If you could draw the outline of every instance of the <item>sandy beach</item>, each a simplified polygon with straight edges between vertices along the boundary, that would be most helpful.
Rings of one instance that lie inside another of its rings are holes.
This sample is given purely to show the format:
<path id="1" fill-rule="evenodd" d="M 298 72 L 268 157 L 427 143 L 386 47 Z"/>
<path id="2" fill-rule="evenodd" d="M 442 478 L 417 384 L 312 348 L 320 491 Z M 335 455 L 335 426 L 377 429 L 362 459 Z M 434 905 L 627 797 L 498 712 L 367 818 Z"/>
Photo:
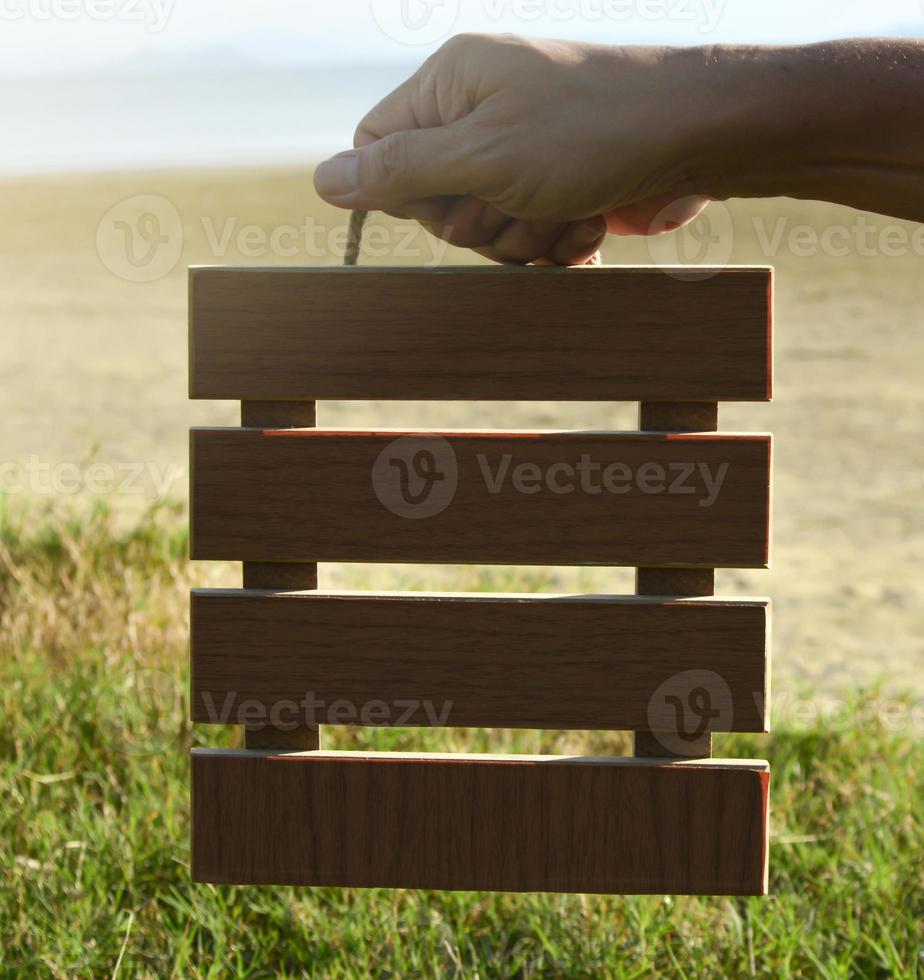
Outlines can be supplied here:
<path id="1" fill-rule="evenodd" d="M 718 589 L 723 594 L 768 594 L 774 598 L 774 682 L 777 698 L 796 695 L 803 681 L 831 693 L 882 678 L 888 688 L 924 692 L 924 237 L 919 226 L 825 205 L 776 201 L 713 206 L 710 233 L 699 244 L 707 261 L 773 265 L 776 270 L 775 400 L 770 405 L 725 405 L 720 422 L 722 429 L 771 431 L 775 434 L 774 549 L 770 572 L 719 572 Z M 11 498 L 43 497 L 63 462 L 70 479 L 57 488 L 55 507 L 86 499 L 88 463 L 100 463 L 116 474 L 143 468 L 145 493 L 123 492 L 117 502 L 129 510 L 150 497 L 158 480 L 172 497 L 185 497 L 187 430 L 190 424 L 236 424 L 235 404 L 188 402 L 186 373 L 186 267 L 191 264 L 337 264 L 347 217 L 321 203 L 313 192 L 308 168 L 6 179 L 0 187 L 0 248 L 5 276 L 0 308 L 5 354 L 0 367 L 0 408 L 5 419 L 0 457 Z M 556 427 L 633 427 L 636 406 L 623 404 L 371 403 L 322 403 L 318 416 L 322 425 Z M 431 240 L 415 227 L 383 217 L 370 225 L 368 261 L 383 264 L 469 263 L 475 258 Z M 325 585 L 470 587 L 476 572 L 448 569 L 330 568 L 322 570 Z M 631 582 L 625 570 L 555 569 L 541 579 L 542 588 L 625 591 Z M 135 265 L 115 250 L 111 229 L 152 207 L 167 245 L 161 268 L 143 265 L 144 249 L 158 241 L 154 225 L 136 226 Z M 603 259 L 610 264 L 665 262 L 678 244 L 611 239 Z M 139 213 L 138 196 L 151 198 Z M 153 281 L 129 281 L 158 272 Z"/>

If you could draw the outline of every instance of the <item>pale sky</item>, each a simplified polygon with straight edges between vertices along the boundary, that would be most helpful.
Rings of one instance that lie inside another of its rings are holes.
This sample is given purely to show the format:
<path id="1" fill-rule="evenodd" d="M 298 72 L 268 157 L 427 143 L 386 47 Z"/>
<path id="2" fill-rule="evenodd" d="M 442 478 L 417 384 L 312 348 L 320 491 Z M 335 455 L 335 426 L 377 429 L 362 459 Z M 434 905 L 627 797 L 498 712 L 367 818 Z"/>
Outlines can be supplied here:
<path id="1" fill-rule="evenodd" d="M 219 66 L 223 59 L 247 58 L 268 64 L 401 60 L 417 62 L 446 36 L 462 30 L 503 31 L 620 43 L 794 42 L 855 35 L 896 34 L 924 36 L 924 0 L 0 0 L 0 74 L 90 70 L 138 58 L 187 60 L 203 48 L 203 63 Z"/>

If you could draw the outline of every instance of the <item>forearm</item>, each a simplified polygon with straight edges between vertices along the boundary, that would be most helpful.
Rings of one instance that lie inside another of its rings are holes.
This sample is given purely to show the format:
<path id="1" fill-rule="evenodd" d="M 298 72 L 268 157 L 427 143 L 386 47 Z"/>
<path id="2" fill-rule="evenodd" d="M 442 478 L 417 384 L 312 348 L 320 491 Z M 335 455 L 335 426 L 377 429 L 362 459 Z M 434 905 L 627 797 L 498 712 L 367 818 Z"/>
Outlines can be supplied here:
<path id="1" fill-rule="evenodd" d="M 712 107 L 694 161 L 693 182 L 702 193 L 714 198 L 784 196 L 831 201 L 924 222 L 924 41 L 864 39 L 795 47 L 718 47 L 699 50 L 702 88 Z"/>
<path id="2" fill-rule="evenodd" d="M 358 127 L 354 148 L 320 164 L 314 178 L 319 193 L 332 204 L 351 209 L 375 209 L 418 219 L 437 236 L 497 261 L 579 264 L 589 259 L 607 234 L 657 234 L 690 223 L 711 199 L 782 196 L 830 201 L 924 222 L 924 42 L 870 39 L 797 46 L 619 47 L 499 35 L 460 35 L 444 45 L 411 78 L 372 109 Z"/>

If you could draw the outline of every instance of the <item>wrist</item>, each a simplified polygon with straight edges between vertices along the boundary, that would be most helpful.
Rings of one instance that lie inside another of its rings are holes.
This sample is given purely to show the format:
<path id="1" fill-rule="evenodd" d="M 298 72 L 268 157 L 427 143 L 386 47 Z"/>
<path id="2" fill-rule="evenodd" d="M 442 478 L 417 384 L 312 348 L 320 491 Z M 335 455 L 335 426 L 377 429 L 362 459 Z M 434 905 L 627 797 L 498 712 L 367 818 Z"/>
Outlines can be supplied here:
<path id="1" fill-rule="evenodd" d="M 904 71 L 918 70 L 914 64 L 883 73 L 884 52 L 894 56 L 893 42 L 843 41 L 793 47 L 721 46 L 693 49 L 703 123 L 692 155 L 691 180 L 699 192 L 712 198 L 781 196 L 839 199 L 858 176 L 899 166 L 920 166 L 921 161 L 900 160 L 907 142 L 906 125 L 895 126 L 895 114 L 886 108 L 905 97 Z"/>

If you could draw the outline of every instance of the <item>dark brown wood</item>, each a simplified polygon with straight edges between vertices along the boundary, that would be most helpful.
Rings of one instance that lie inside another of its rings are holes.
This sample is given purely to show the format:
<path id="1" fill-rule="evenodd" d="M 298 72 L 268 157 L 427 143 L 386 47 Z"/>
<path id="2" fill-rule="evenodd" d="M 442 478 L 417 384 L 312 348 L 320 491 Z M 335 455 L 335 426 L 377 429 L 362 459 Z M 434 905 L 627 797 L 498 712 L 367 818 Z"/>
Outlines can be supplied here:
<path id="1" fill-rule="evenodd" d="M 273 711 L 292 722 L 430 726 L 621 730 L 648 726 L 694 733 L 700 725 L 716 731 L 766 731 L 766 647 L 769 613 L 768 600 L 651 600 L 629 596 L 585 596 L 394 593 L 282 593 L 200 590 L 191 597 L 192 719 L 197 722 L 238 723 L 238 714 L 259 703 L 267 720 Z"/>
<path id="2" fill-rule="evenodd" d="M 714 582 L 715 574 L 713 568 L 673 568 L 639 567 L 636 571 L 636 591 L 637 595 L 658 596 L 682 596 L 693 597 L 714 595 Z"/>
<path id="3" fill-rule="evenodd" d="M 643 729 L 633 731 L 633 755 L 638 758 L 659 759 L 707 759 L 711 757 L 713 745 L 712 733 L 707 731 L 693 738 L 678 740 L 671 733 L 657 732 Z"/>
<path id="4" fill-rule="evenodd" d="M 316 563 L 308 562 L 256 562 L 248 561 L 243 563 L 243 588 L 248 589 L 270 589 L 284 591 L 315 589 L 318 583 L 318 568 Z"/>
<path id="5" fill-rule="evenodd" d="M 646 568 L 637 568 L 636 577 L 636 590 L 639 596 L 712 596 L 714 592 L 714 569 L 692 569 Z M 644 729 L 634 731 L 634 755 L 643 758 L 709 758 L 712 753 L 712 732 L 719 729 L 713 728 L 695 737 L 678 738 L 675 730 L 660 729 L 655 731 Z M 760 709 L 764 715 L 765 724 L 770 719 L 766 716 L 767 704 L 763 699 Z M 766 681 L 769 685 L 769 649 L 766 649 L 768 671 Z M 693 700 L 688 696 L 688 704 Z"/>
<path id="6" fill-rule="evenodd" d="M 193 398 L 299 399 L 694 400 L 769 400 L 771 392 L 770 307 L 771 269 L 740 267 L 708 270 L 608 267 L 571 269 L 555 268 L 464 267 L 458 268 L 198 268 L 190 270 L 190 393 Z"/>
<path id="7" fill-rule="evenodd" d="M 261 588 L 278 590 L 313 589 L 317 587 L 318 577 L 317 564 L 308 562 L 246 562 L 242 562 L 242 579 L 244 588 Z M 270 401 L 242 401 L 241 406 L 241 422 L 243 426 L 271 426 L 281 428 L 315 427 L 317 418 L 315 401 L 274 402 Z M 296 725 L 283 730 L 273 725 L 264 725 L 258 728 L 244 725 L 244 745 L 250 749 L 289 749 L 312 750 L 320 748 L 320 734 L 318 726 Z"/>
<path id="8" fill-rule="evenodd" d="M 290 428 L 315 427 L 317 418 L 315 401 L 242 401 L 241 406 L 241 425 L 246 426 Z"/>
<path id="9" fill-rule="evenodd" d="M 573 432 L 525 433 L 416 433 L 321 430 L 194 429 L 192 433 L 191 549 L 193 558 L 262 561 L 373 561 L 765 567 L 768 555 L 770 438 L 762 435 L 743 436 Z M 588 465 L 597 467 L 585 480 Z"/>
<path id="10" fill-rule="evenodd" d="M 639 419 L 639 428 L 644 431 L 667 431 L 712 432 L 718 430 L 718 402 L 657 402 L 645 401 L 640 404 Z"/>
<path id="11" fill-rule="evenodd" d="M 320 731 L 319 726 L 296 725 L 292 727 L 282 727 L 268 723 L 257 726 L 244 726 L 245 746 L 247 750 L 294 751 L 307 751 L 320 749 Z"/>
<path id="12" fill-rule="evenodd" d="M 639 404 L 639 426 L 641 430 L 685 431 L 708 432 L 715 431 L 718 426 L 718 403 L 650 402 L 644 401 Z M 684 569 L 639 567 L 636 572 L 636 591 L 639 595 L 684 596 L 714 596 L 714 569 Z M 712 732 L 708 730 L 693 738 L 678 738 L 675 731 L 646 729 L 634 731 L 634 755 L 643 758 L 664 757 L 707 758 L 712 755 Z"/>
<path id="13" fill-rule="evenodd" d="M 767 764 L 761 761 L 713 761 L 655 764 L 627 758 L 587 759 L 572 757 L 304 753 L 290 755 L 192 750 L 192 863 L 194 880 L 219 883 L 428 888 L 473 890 L 764 895 L 767 884 Z"/>

